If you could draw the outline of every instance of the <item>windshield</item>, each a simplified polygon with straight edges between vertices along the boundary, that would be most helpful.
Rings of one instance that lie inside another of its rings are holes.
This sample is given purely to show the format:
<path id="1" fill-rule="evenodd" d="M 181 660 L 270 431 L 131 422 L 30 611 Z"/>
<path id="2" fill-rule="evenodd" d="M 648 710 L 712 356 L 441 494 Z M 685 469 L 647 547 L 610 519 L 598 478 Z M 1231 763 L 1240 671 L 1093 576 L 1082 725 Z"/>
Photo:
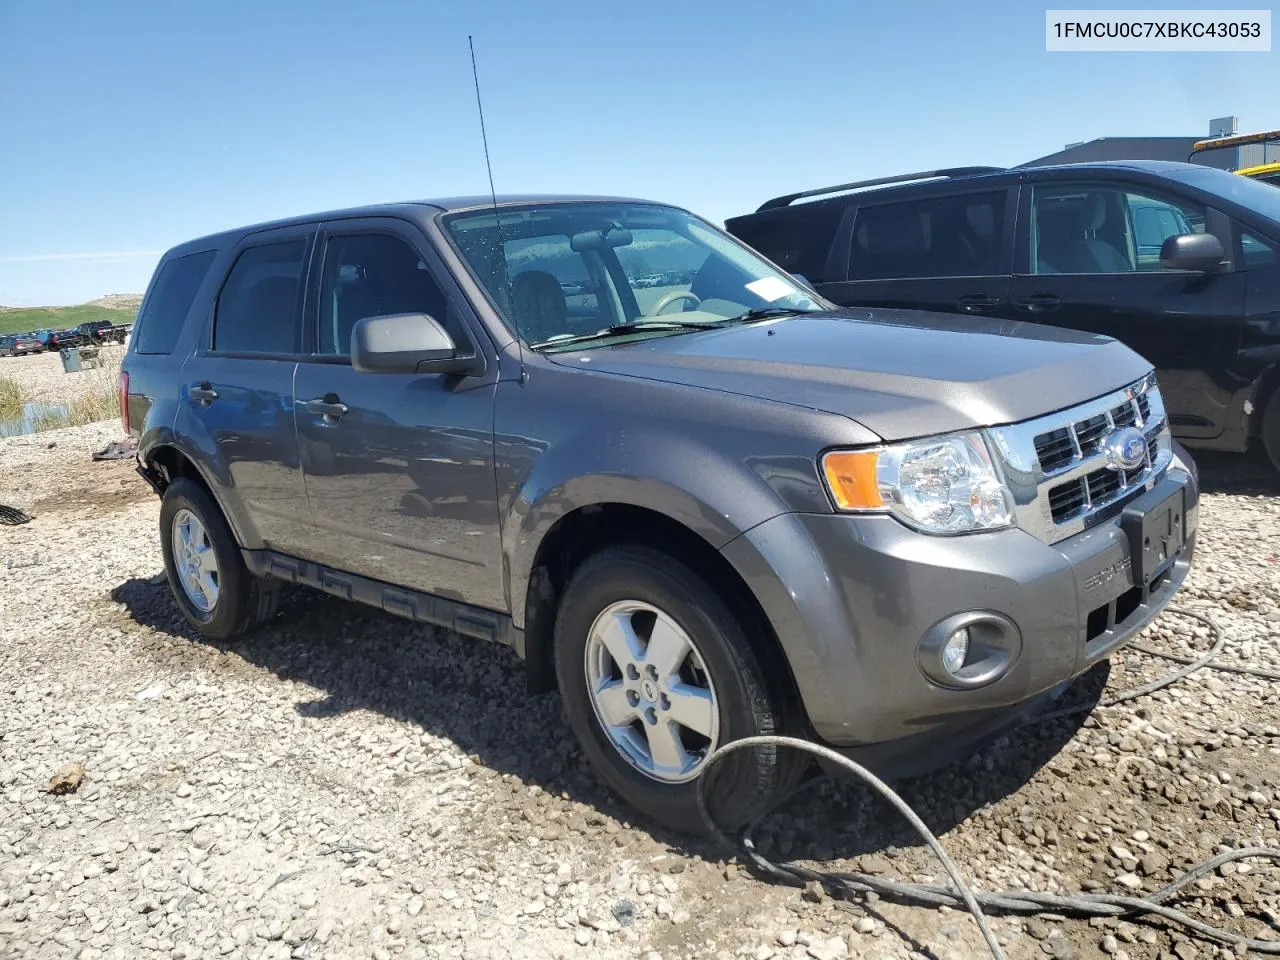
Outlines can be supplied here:
<path id="1" fill-rule="evenodd" d="M 500 228 L 493 209 L 449 215 L 444 221 L 453 242 L 510 327 L 531 346 L 547 349 L 618 326 L 617 338 L 669 335 L 741 317 L 753 310 L 826 310 L 832 305 L 731 238 L 692 215 L 670 207 L 643 203 L 562 202 L 500 208 Z M 593 342 L 618 342 L 614 337 L 602 337 Z"/>
<path id="2" fill-rule="evenodd" d="M 1181 170 L 1176 174 L 1177 178 L 1186 183 L 1248 208 L 1273 221 L 1280 227 L 1280 191 L 1273 185 L 1233 173 L 1207 167 Z"/>

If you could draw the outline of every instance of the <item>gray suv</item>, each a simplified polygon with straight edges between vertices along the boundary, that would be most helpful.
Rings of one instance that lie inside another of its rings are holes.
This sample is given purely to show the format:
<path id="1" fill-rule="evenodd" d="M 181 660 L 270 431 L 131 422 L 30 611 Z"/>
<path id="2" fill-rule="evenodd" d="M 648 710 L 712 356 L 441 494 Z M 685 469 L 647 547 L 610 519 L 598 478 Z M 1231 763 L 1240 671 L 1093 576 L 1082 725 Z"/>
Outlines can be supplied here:
<path id="1" fill-rule="evenodd" d="M 1151 364 L 1109 337 L 1030 324 L 885 309 L 840 310 L 744 245 L 681 208 L 610 197 L 456 198 L 349 210 L 248 227 L 186 243 L 165 254 L 148 289 L 120 377 L 125 427 L 139 439 L 139 469 L 162 498 L 160 536 L 173 597 L 196 631 L 225 640 L 270 618 L 279 584 L 287 581 L 514 648 L 535 690 L 559 689 L 570 725 L 604 780 L 644 814 L 678 829 L 697 829 L 694 782 L 716 746 L 750 735 L 781 732 L 820 739 L 892 776 L 936 766 L 1037 707 L 1151 621 L 1187 576 L 1196 538 L 1198 488 L 1192 465 L 1173 443 Z M 725 824 L 743 823 L 792 789 L 804 770 L 800 758 L 767 748 L 737 754 L 717 770 L 710 805 Z"/>

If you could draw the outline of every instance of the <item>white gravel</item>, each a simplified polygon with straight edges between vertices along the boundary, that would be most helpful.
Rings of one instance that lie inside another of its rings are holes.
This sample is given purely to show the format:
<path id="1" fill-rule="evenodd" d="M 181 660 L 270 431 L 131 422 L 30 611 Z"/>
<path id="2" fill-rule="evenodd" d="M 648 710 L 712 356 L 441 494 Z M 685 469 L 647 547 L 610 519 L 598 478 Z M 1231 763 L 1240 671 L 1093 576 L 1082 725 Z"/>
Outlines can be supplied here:
<path id="1" fill-rule="evenodd" d="M 239 645 L 222 649 L 187 632 L 161 579 L 156 500 L 127 462 L 92 463 L 87 454 L 118 436 L 115 423 L 0 441 L 0 503 L 35 514 L 28 525 L 0 526 L 0 958 L 572 957 L 963 958 L 982 955 L 972 922 L 962 913 L 833 900 L 760 883 L 707 847 L 637 827 L 587 770 L 552 697 L 530 697 L 509 651 L 450 636 L 302 590 L 290 594 L 278 621 Z M 1098 712 L 1083 724 L 1036 724 L 903 789 L 979 887 L 1154 889 L 1182 868 L 1218 849 L 1251 843 L 1280 844 L 1280 684 L 1205 671 L 1158 695 Z M 1198 563 L 1180 603 L 1210 612 L 1230 632 L 1227 659 L 1280 669 L 1280 483 L 1259 462 L 1208 459 Z M 773 854 L 930 880 L 939 869 L 883 806 L 855 786 L 826 786 L 799 797 L 765 824 L 759 840 Z M 995 918 L 1011 957 L 1214 957 L 1216 947 L 1136 922 Z M 1280 937 L 1280 870 L 1243 868 L 1203 879 L 1179 905 L 1247 935 Z M 1142 639 L 1175 650 L 1203 650 L 1204 633 L 1168 615 Z M 1153 678 L 1168 666 L 1132 652 L 1116 657 L 1108 683 L 1114 691 Z M 73 794 L 45 793 L 51 775 L 70 762 L 84 765 L 85 780 Z"/>

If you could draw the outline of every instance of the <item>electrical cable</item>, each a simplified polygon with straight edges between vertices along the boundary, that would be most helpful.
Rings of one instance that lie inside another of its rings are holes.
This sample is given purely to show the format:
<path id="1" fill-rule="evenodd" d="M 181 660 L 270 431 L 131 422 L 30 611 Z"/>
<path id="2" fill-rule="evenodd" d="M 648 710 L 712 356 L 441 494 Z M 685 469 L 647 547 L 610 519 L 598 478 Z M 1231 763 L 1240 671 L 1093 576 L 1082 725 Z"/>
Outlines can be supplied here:
<path id="1" fill-rule="evenodd" d="M 757 746 L 801 750 L 852 774 L 885 798 L 913 827 L 941 863 L 952 886 L 887 880 L 859 872 L 818 872 L 791 862 L 775 863 L 758 852 L 751 834 L 761 817 L 744 827 L 739 837 L 740 850 L 760 874 L 787 885 L 800 886 L 815 880 L 833 895 L 870 892 L 912 905 L 963 907 L 972 915 L 994 960 L 1006 960 L 1003 949 L 990 928 L 984 910 L 1016 914 L 1056 913 L 1084 917 L 1122 917 L 1157 916 L 1218 943 L 1246 948 L 1262 954 L 1280 955 L 1280 940 L 1263 940 L 1246 937 L 1204 922 L 1164 903 L 1184 887 L 1227 863 L 1255 857 L 1280 862 L 1280 848 L 1252 847 L 1227 851 L 1192 867 L 1145 898 L 1103 893 L 1065 895 L 1022 890 L 989 893 L 973 890 L 925 823 L 895 791 L 868 769 L 827 746 L 787 736 L 754 736 L 723 744 L 708 757 L 697 781 L 696 800 L 704 824 L 715 839 L 732 847 L 734 841 L 714 822 L 707 805 L 708 771 L 732 753 Z M 1128 648 L 1185 664 L 1164 677 L 1099 702 L 1097 706 L 1111 706 L 1151 694 L 1205 667 L 1270 678 L 1270 672 L 1237 666 L 1210 663 L 1225 646 L 1226 635 L 1209 617 L 1183 608 L 1167 607 L 1163 612 L 1184 616 L 1204 623 L 1216 639 L 1211 647 L 1202 657 L 1186 658 L 1143 648 Z M 1090 710 L 1093 704 L 1040 714 L 1031 723 Z"/>

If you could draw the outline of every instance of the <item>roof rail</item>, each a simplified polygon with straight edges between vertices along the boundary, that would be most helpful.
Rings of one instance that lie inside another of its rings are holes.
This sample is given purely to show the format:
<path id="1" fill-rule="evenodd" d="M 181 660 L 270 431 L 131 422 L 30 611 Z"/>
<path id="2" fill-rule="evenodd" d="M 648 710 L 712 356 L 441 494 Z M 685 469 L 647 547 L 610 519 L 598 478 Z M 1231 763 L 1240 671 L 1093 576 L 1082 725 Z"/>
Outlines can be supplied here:
<path id="1" fill-rule="evenodd" d="M 1280 129 L 1263 132 L 1234 135 L 1209 139 L 1196 142 L 1188 156 L 1188 162 L 1198 153 L 1206 150 L 1217 149 L 1248 144 L 1280 140 Z"/>
<path id="2" fill-rule="evenodd" d="M 1002 172 L 1008 168 L 989 166 L 971 166 L 940 169 L 842 184 L 799 192 L 774 198 L 767 201 L 758 208 L 757 212 L 786 207 L 796 200 L 811 197 L 842 192 L 859 188 L 933 178 L 960 177 L 991 173 Z"/>

